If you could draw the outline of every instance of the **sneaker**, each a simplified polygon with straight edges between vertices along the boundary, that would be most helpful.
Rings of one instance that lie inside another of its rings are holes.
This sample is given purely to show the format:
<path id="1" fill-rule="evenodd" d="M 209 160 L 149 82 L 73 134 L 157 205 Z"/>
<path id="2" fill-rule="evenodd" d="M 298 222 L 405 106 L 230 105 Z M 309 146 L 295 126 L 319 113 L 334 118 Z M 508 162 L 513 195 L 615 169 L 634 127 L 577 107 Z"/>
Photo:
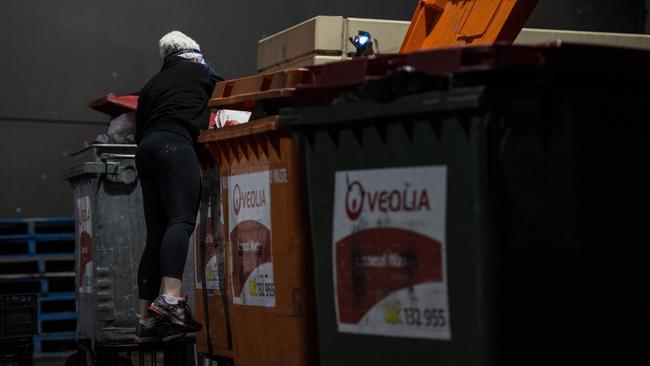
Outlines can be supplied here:
<path id="1" fill-rule="evenodd" d="M 135 342 L 140 343 L 153 342 L 160 341 L 162 337 L 161 337 L 157 328 L 159 327 L 158 322 L 155 322 L 151 327 L 147 327 L 138 321 L 135 331 Z"/>
<path id="2" fill-rule="evenodd" d="M 187 332 L 196 332 L 202 330 L 202 325 L 197 322 L 192 318 L 186 295 L 185 298 L 179 299 L 178 304 L 168 304 L 161 295 L 148 307 L 148 310 L 152 312 L 160 319 L 175 325 L 179 326 Z"/>
<path id="3" fill-rule="evenodd" d="M 187 331 L 181 327 L 164 321 L 157 320 L 151 327 L 146 327 L 140 323 L 136 326 L 135 335 L 135 340 L 137 343 L 160 342 L 160 341 L 165 342 L 180 338 L 186 335 Z"/>

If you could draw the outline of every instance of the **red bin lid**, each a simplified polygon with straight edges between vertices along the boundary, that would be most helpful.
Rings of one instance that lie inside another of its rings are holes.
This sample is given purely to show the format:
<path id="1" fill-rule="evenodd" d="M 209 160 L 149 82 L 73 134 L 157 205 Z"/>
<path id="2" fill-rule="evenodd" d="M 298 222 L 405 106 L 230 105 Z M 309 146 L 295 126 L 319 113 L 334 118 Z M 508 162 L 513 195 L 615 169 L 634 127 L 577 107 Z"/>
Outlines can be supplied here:
<path id="1" fill-rule="evenodd" d="M 112 92 L 104 96 L 95 98 L 89 101 L 87 105 L 91 108 L 98 111 L 109 115 L 113 118 L 125 113 L 135 111 L 137 107 L 139 97 L 135 95 L 118 96 Z"/>

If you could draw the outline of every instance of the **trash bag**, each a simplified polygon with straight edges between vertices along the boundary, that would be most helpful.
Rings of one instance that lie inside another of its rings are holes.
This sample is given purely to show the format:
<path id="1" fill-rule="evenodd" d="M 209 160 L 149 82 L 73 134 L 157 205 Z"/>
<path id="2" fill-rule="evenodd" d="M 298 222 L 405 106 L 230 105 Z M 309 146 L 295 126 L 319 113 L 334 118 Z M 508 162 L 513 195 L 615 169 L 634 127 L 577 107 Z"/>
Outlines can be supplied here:
<path id="1" fill-rule="evenodd" d="M 101 134 L 96 137 L 95 142 L 107 144 L 131 144 L 135 143 L 135 112 L 128 112 L 120 115 L 111 120 L 109 126 L 108 130 L 105 134 Z"/>

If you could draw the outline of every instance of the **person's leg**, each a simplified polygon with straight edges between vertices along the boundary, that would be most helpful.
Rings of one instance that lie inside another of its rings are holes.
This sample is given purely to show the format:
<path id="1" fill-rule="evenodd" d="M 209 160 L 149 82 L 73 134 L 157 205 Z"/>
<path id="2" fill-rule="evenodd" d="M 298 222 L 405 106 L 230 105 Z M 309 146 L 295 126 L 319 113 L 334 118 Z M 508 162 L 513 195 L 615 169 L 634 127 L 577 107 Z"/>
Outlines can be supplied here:
<path id="1" fill-rule="evenodd" d="M 185 325 L 191 318 L 188 307 L 184 300 L 180 299 L 181 283 L 189 245 L 189 240 L 195 226 L 200 197 L 200 169 L 197 157 L 191 144 L 181 136 L 175 137 L 169 135 L 168 142 L 160 154 L 163 163 L 159 182 L 159 186 L 168 220 L 166 229 L 161 242 L 160 251 L 160 274 L 163 279 L 163 291 L 162 300 L 156 300 L 148 309 L 179 324 Z"/>
<path id="2" fill-rule="evenodd" d="M 165 276 L 162 278 L 163 288 L 163 294 L 174 297 L 179 298 L 181 297 L 181 291 L 182 281 L 174 277 Z"/>
<path id="3" fill-rule="evenodd" d="M 136 156 L 136 165 L 142 191 L 142 200 L 146 230 L 146 241 L 145 248 L 142 254 L 138 268 L 138 297 L 140 301 L 140 319 L 148 318 L 147 306 L 159 295 L 161 279 L 160 274 L 160 247 L 167 225 L 167 217 L 158 182 L 158 171 L 155 156 L 159 147 L 155 139 L 147 139 L 141 143 Z"/>
<path id="4" fill-rule="evenodd" d="M 196 224 L 196 218 L 200 197 L 200 169 L 197 157 L 192 146 L 179 135 L 178 141 L 173 141 L 165 151 L 168 156 L 168 160 L 161 177 L 160 187 L 168 221 L 167 227 L 161 242 L 160 255 L 160 273 L 163 278 L 163 293 L 175 297 L 180 297 L 180 287 L 187 255 L 190 237 Z"/>
<path id="5" fill-rule="evenodd" d="M 167 224 L 167 219 L 157 179 L 156 162 L 151 150 L 156 151 L 155 141 L 144 141 L 136 156 L 136 163 L 142 190 L 146 232 L 146 244 L 138 268 L 138 287 L 140 318 L 144 319 L 151 316 L 146 308 L 159 294 L 161 282 L 160 269 L 160 247 Z"/>
<path id="6" fill-rule="evenodd" d="M 147 342 L 161 340 L 164 334 L 158 329 L 154 315 L 148 310 L 148 306 L 159 296 L 161 282 L 160 269 L 160 246 L 167 223 L 167 219 L 161 195 L 159 189 L 155 155 L 158 148 L 155 139 L 147 139 L 141 143 L 136 154 L 136 165 L 143 196 L 143 207 L 145 219 L 146 239 L 145 247 L 139 262 L 137 278 L 138 284 L 139 312 L 140 320 L 136 327 L 135 338 L 137 342 Z"/>

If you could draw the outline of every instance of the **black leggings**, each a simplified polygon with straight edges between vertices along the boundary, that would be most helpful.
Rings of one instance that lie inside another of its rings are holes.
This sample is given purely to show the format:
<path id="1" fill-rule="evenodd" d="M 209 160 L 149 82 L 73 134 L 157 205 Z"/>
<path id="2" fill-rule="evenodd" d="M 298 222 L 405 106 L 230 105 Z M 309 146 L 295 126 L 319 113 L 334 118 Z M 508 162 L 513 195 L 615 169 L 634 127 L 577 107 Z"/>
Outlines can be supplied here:
<path id="1" fill-rule="evenodd" d="M 145 300 L 153 300 L 159 295 L 162 276 L 182 279 L 183 272 L 188 250 L 189 240 L 195 226 L 200 197 L 200 166 L 192 142 L 182 135 L 165 131 L 153 131 L 140 142 L 136 154 L 136 164 L 142 187 L 145 219 L 147 232 L 145 249 L 141 258 L 138 270 L 138 278 L 139 298 Z"/>

